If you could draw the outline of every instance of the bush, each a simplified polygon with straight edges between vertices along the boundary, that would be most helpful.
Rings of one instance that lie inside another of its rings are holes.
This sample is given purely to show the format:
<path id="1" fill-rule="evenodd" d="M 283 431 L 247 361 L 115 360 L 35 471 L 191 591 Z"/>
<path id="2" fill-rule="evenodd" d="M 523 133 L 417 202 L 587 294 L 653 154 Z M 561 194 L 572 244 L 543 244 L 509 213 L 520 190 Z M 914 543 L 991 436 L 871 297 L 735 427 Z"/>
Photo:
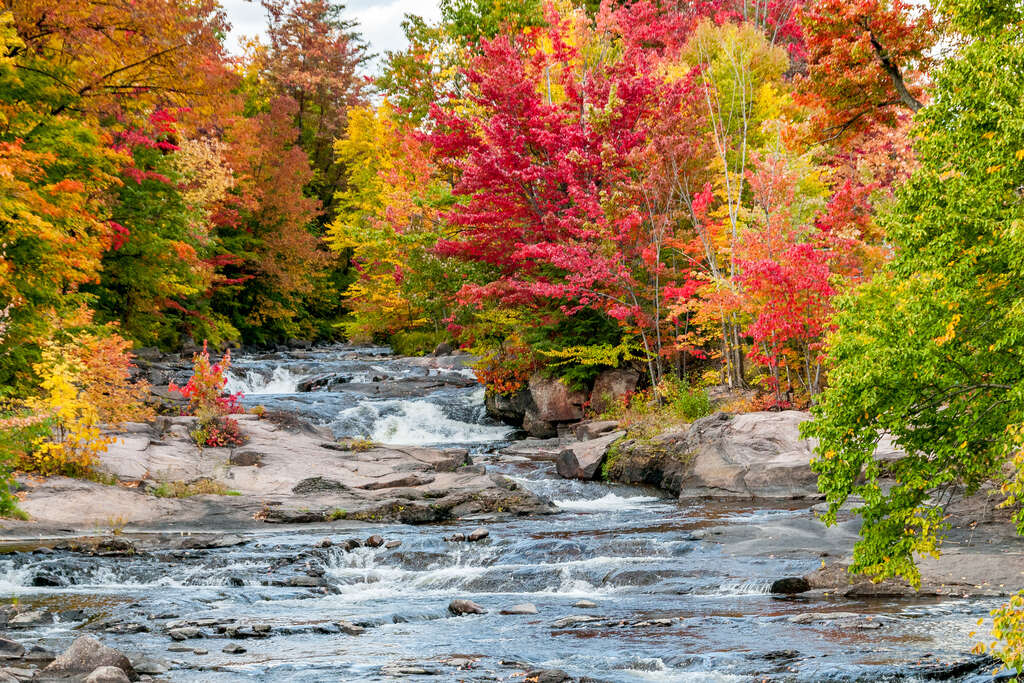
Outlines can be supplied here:
<path id="1" fill-rule="evenodd" d="M 449 340 L 450 335 L 444 330 L 434 331 L 415 330 L 392 334 L 389 343 L 394 353 L 401 356 L 423 356 L 432 353 L 439 344 Z"/>
<path id="2" fill-rule="evenodd" d="M 198 427 L 191 435 L 199 447 L 221 447 L 243 444 L 244 440 L 238 422 L 227 416 L 244 412 L 240 404 L 242 393 L 228 394 L 224 391 L 227 384 L 226 373 L 230 367 L 230 351 L 226 351 L 219 363 L 211 364 L 207 344 L 204 340 L 203 350 L 193 356 L 193 374 L 183 388 L 171 383 L 168 389 L 179 393 L 189 401 L 185 412 L 198 418 Z"/>

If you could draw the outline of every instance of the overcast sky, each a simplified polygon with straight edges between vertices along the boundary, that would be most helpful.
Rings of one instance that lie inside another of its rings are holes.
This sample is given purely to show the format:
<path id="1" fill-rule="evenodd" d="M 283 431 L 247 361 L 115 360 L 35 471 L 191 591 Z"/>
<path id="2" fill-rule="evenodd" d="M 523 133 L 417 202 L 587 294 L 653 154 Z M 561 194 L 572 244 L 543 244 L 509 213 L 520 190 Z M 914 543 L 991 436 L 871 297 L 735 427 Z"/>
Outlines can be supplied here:
<path id="1" fill-rule="evenodd" d="M 397 50 L 406 46 L 401 27 L 401 21 L 406 13 L 418 14 L 432 20 L 439 19 L 438 0 L 350 0 L 345 3 L 347 17 L 358 22 L 360 30 L 369 46 L 371 52 L 381 55 L 390 50 Z M 231 51 L 236 51 L 239 36 L 263 35 L 266 23 L 264 11 L 258 0 L 220 0 L 232 25 L 228 46 Z"/>

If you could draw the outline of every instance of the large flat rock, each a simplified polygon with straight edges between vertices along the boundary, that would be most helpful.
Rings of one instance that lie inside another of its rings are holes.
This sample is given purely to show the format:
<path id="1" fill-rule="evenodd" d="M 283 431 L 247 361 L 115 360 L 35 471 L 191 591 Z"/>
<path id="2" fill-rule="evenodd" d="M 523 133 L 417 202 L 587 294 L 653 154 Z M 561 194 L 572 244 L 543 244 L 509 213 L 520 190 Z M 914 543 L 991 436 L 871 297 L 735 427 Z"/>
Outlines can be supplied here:
<path id="1" fill-rule="evenodd" d="M 139 525 L 154 527 L 190 524 L 232 527 L 244 522 L 315 522 L 342 519 L 420 523 L 445 520 L 466 515 L 551 513 L 555 507 L 505 478 L 491 476 L 472 464 L 465 450 L 375 445 L 364 450 L 351 450 L 308 430 L 295 432 L 247 414 L 238 418 L 248 443 L 238 449 L 247 457 L 234 459 L 245 464 L 232 464 L 232 448 L 198 449 L 188 436 L 189 422 L 181 417 L 152 427 L 130 425 L 102 457 L 98 470 L 122 482 L 114 486 L 73 479 L 23 480 L 28 489 L 21 506 L 38 524 L 54 527 L 85 529 Z M 205 483 L 232 495 L 199 495 L 186 498 L 159 498 L 145 491 L 163 483 Z"/>

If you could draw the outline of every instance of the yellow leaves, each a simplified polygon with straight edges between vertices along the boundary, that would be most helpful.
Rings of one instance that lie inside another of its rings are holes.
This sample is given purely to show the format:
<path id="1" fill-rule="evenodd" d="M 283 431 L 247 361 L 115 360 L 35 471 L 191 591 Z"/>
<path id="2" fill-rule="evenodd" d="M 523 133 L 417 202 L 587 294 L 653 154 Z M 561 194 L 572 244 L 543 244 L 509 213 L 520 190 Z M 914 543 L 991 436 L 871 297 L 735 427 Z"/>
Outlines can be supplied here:
<path id="1" fill-rule="evenodd" d="M 991 131 L 982 135 L 982 138 L 986 140 L 990 140 L 995 136 L 995 132 Z"/>
<path id="2" fill-rule="evenodd" d="M 937 346 L 942 346 L 955 338 L 956 328 L 962 317 L 959 313 L 953 316 L 949 323 L 948 323 L 944 334 L 934 339 Z"/>
<path id="3" fill-rule="evenodd" d="M 1024 149 L 1019 149 L 1015 154 L 1015 159 L 1019 161 L 1024 161 Z"/>
<path id="4" fill-rule="evenodd" d="M 986 173 L 991 174 L 996 173 L 1002 170 L 1006 165 L 994 165 L 990 166 L 986 169 Z"/>

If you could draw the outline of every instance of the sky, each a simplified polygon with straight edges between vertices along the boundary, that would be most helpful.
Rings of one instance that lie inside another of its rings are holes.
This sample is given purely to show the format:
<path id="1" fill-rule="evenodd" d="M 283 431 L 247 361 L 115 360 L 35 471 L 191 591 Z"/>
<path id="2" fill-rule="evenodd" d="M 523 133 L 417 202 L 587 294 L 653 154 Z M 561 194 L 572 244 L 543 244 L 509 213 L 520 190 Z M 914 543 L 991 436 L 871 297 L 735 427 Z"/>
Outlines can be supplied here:
<path id="1" fill-rule="evenodd" d="M 439 19 L 438 0 L 348 0 L 345 4 L 347 17 L 358 22 L 360 30 L 372 53 L 383 55 L 386 51 L 402 49 L 406 44 L 401 28 L 401 21 L 406 13 L 417 14 L 431 20 Z M 228 42 L 229 51 L 237 52 L 238 39 L 242 36 L 262 36 L 265 30 L 265 13 L 258 0 L 220 0 L 232 25 L 232 30 Z"/>

